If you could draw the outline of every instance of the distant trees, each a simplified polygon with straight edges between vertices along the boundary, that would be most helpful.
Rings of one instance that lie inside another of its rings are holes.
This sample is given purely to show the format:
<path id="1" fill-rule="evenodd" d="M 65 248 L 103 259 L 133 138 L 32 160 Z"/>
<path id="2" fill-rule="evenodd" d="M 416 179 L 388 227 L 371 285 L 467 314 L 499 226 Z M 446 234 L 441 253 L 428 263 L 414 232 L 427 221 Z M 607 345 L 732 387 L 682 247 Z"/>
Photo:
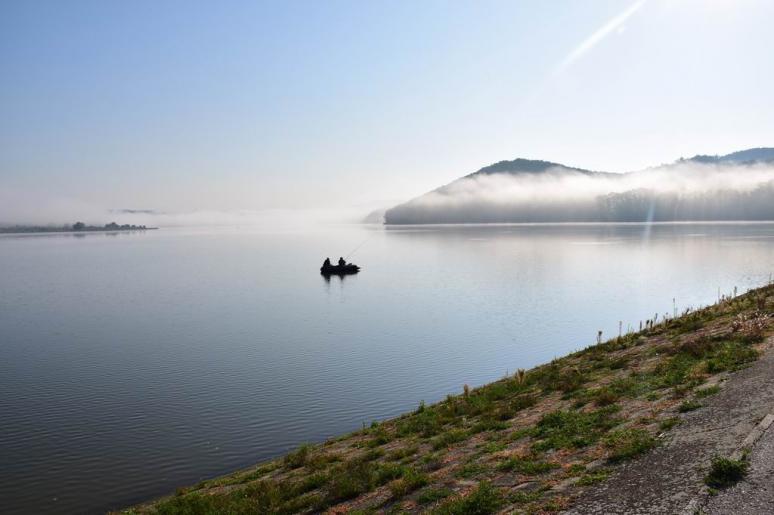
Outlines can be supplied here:
<path id="1" fill-rule="evenodd" d="M 148 228 L 144 225 L 134 225 L 126 224 L 120 225 L 115 222 L 111 222 L 103 226 L 105 227 L 87 225 L 79 221 L 72 225 L 72 231 L 95 231 L 106 230 L 110 231 L 127 230 L 145 230 Z"/>
<path id="2" fill-rule="evenodd" d="M 79 221 L 74 224 L 66 224 L 59 226 L 50 225 L 46 226 L 4 226 L 0 225 L 0 234 L 11 233 L 32 233 L 55 232 L 94 232 L 107 231 L 111 232 L 116 231 L 142 231 L 150 229 L 144 225 L 119 224 L 112 222 L 103 226 L 89 225 Z"/>
<path id="3" fill-rule="evenodd" d="M 114 222 L 112 222 L 105 225 L 104 228 L 106 230 L 145 230 L 148 228 L 144 225 L 134 225 L 126 224 L 120 225 Z"/>

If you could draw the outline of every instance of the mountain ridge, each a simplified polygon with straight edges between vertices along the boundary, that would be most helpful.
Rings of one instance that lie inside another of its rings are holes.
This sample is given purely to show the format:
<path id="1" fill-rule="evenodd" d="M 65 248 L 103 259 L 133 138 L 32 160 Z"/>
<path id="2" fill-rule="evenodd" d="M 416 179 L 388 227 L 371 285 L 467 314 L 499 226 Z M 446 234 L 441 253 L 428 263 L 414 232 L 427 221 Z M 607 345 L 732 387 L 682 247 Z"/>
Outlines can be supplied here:
<path id="1" fill-rule="evenodd" d="M 550 161 L 519 158 L 496 162 L 385 211 L 384 219 L 386 224 L 541 222 L 584 222 L 708 220 L 774 220 L 774 168 L 760 168 L 774 163 L 774 147 L 757 147 L 720 155 L 698 155 L 643 170 L 621 173 L 588 170 Z M 743 176 L 732 173 L 746 168 L 753 170 L 756 175 Z M 582 192 L 583 188 L 590 190 L 585 198 Z"/>

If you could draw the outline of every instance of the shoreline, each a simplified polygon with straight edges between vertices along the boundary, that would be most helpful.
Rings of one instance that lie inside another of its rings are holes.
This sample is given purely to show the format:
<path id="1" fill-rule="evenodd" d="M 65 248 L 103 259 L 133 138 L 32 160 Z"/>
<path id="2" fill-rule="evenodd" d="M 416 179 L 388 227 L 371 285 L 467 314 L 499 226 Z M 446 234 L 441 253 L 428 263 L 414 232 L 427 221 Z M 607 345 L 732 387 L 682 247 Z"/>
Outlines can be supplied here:
<path id="1" fill-rule="evenodd" d="M 430 406 L 422 403 L 413 411 L 319 444 L 304 445 L 280 458 L 180 489 L 174 494 L 127 509 L 122 513 L 204 513 L 253 511 L 284 513 L 346 512 L 351 510 L 456 513 L 474 504 L 489 513 L 503 509 L 539 513 L 569 509 L 585 492 L 604 482 L 622 465 L 648 453 L 691 412 L 702 409 L 702 400 L 720 391 L 720 384 L 736 371 L 751 365 L 764 353 L 764 339 L 772 333 L 774 285 L 770 284 L 695 311 L 689 310 L 679 317 L 647 321 L 644 329 L 602 342 L 539 366 L 474 389 L 464 386 L 462 392 Z"/>
<path id="2" fill-rule="evenodd" d="M 146 227 L 144 228 L 112 229 L 107 229 L 103 228 L 78 230 L 67 229 L 59 230 L 46 228 L 45 230 L 8 230 L 0 229 L 0 235 L 8 234 L 9 235 L 17 235 L 32 234 L 36 235 L 57 234 L 73 234 L 75 235 L 89 233 L 111 233 L 134 232 L 142 232 L 150 230 L 159 230 L 159 227 Z"/>

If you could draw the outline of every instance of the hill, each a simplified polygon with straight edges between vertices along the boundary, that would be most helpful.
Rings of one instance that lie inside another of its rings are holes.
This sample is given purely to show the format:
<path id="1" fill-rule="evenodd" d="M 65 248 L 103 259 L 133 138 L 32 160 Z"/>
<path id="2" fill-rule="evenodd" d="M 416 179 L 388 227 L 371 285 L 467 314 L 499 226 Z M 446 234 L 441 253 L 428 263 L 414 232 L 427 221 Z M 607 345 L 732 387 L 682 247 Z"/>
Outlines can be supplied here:
<path id="1" fill-rule="evenodd" d="M 615 173 L 587 170 L 549 161 L 520 159 L 495 163 L 386 211 L 385 224 L 482 223 L 700 221 L 743 220 L 774 220 L 774 148 L 755 148 L 718 156 L 700 155 L 640 171 L 624 173 Z"/>

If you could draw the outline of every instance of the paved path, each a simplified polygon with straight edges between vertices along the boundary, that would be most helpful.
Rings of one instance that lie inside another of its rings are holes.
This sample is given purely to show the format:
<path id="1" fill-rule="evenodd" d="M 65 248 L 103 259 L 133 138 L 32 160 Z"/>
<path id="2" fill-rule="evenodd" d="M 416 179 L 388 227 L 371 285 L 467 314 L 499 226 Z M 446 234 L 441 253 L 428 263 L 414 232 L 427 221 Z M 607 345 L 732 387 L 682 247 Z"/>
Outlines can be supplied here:
<path id="1" fill-rule="evenodd" d="M 774 425 L 768 427 L 768 429 L 753 447 L 750 457 L 750 469 L 745 480 L 713 497 L 709 498 L 703 508 L 703 512 L 712 515 L 739 514 L 750 515 L 769 515 L 774 514 Z"/>
<path id="2" fill-rule="evenodd" d="M 683 422 L 668 433 L 663 444 L 647 455 L 622 467 L 606 481 L 584 493 L 566 514 L 668 514 L 693 513 L 694 509 L 685 511 L 689 504 L 696 499 L 705 502 L 703 479 L 713 455 L 729 456 L 740 447 L 745 438 L 765 416 L 774 409 L 774 338 L 768 338 L 766 353 L 749 368 L 735 373 L 722 386 L 721 393 L 703 400 L 704 408 L 681 415 Z M 730 513 L 741 514 L 774 513 L 771 508 L 774 495 L 774 424 L 753 449 L 751 480 L 723 493 L 706 506 L 705 513 Z M 741 498 L 754 510 L 760 505 L 762 511 L 741 511 L 738 506 Z"/>

